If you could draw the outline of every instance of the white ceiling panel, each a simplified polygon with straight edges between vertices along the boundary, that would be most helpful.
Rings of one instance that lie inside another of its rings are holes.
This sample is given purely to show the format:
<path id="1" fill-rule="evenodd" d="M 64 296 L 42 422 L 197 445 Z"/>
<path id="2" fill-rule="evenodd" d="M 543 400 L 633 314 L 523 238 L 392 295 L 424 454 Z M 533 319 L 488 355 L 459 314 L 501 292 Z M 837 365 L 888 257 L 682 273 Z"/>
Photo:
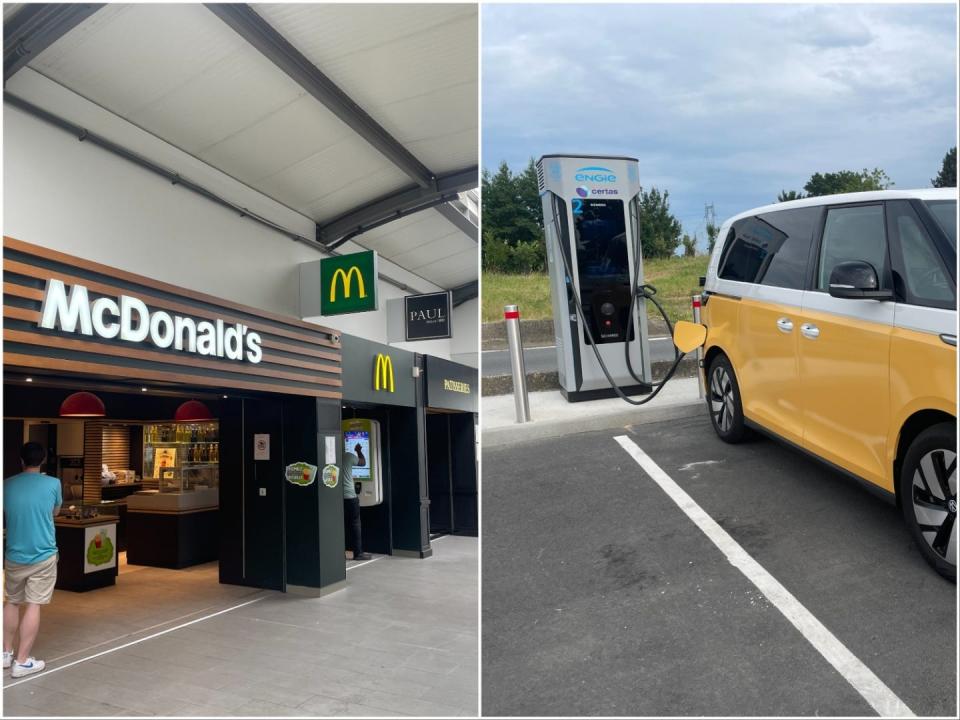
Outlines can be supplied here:
<path id="1" fill-rule="evenodd" d="M 200 150 L 197 156 L 237 177 L 249 178 L 252 184 L 274 175 L 319 152 L 353 136 L 353 131 L 311 96 L 302 94 L 297 100 L 284 106 L 260 121 Z"/>
<path id="2" fill-rule="evenodd" d="M 168 94 L 231 55 L 248 49 L 243 41 L 202 5 L 126 4 L 109 4 L 95 13 L 31 61 L 30 67 L 99 104 L 124 117 Z"/>
<path id="3" fill-rule="evenodd" d="M 201 4 L 108 4 L 30 61 L 30 67 L 57 83 L 320 223 L 413 185 L 412 180 Z M 468 4 L 288 4 L 252 7 L 435 174 L 478 164 L 477 129 L 478 125 L 477 6 Z M 458 284 L 476 278 L 477 245 L 434 210 L 426 210 L 356 237 L 355 241 L 433 282 Z M 4 18 L 10 16 L 12 6 L 4 5 Z"/>

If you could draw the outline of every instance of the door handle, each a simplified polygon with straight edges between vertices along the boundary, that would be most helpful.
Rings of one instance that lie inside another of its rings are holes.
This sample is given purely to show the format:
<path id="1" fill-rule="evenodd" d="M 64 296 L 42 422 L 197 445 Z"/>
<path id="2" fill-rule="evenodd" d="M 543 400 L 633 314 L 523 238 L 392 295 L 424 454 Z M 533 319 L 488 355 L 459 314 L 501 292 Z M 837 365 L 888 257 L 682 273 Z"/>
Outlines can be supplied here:
<path id="1" fill-rule="evenodd" d="M 792 321 L 788 318 L 784 317 L 780 317 L 776 322 L 778 328 L 781 332 L 788 333 L 792 331 L 794 326 Z"/>
<path id="2" fill-rule="evenodd" d="M 957 345 L 957 336 L 952 334 L 942 334 L 938 337 L 945 343 L 954 347 L 958 346 Z"/>
<path id="3" fill-rule="evenodd" d="M 812 324 L 808 323 L 802 324 L 800 329 L 802 335 L 810 339 L 815 339 L 819 337 L 820 332 L 818 327 Z"/>

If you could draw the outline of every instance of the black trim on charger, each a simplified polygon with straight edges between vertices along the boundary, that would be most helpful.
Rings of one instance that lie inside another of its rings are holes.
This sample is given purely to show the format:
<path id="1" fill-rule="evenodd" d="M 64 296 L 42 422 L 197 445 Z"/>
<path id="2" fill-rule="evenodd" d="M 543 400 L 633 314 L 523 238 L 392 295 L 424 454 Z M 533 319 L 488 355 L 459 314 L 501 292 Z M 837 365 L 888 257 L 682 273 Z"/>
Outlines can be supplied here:
<path id="1" fill-rule="evenodd" d="M 753 430 L 775 441 L 779 442 L 820 463 L 854 481 L 872 494 L 890 504 L 896 505 L 896 494 L 881 487 L 839 466 L 807 449 L 751 420 L 744 415 L 744 424 Z"/>

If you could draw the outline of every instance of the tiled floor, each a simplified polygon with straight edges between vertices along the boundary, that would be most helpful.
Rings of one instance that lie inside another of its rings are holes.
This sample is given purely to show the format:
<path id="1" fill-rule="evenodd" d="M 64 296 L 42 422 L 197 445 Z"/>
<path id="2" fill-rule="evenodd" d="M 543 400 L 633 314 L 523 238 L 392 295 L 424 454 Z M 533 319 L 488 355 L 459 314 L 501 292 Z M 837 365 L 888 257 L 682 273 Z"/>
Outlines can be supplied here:
<path id="1" fill-rule="evenodd" d="M 316 599 L 217 584 L 215 564 L 178 572 L 142 568 L 121 579 L 116 588 L 83 594 L 59 593 L 46 613 L 35 655 L 49 661 L 50 670 L 18 684 L 4 673 L 4 715 L 238 715 L 242 716 L 373 715 L 457 716 L 478 714 L 477 541 L 473 538 L 447 537 L 435 540 L 433 558 L 422 560 L 386 556 L 370 563 L 350 563 L 347 589 Z M 58 670 L 62 666 L 250 600 L 257 602 Z"/>

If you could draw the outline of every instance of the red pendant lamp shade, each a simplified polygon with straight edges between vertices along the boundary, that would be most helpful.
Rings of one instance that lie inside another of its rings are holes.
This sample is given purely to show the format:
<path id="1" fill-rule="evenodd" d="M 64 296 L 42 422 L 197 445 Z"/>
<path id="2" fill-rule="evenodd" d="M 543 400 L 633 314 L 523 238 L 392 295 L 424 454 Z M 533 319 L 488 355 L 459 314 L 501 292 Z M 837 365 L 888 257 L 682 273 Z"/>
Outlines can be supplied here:
<path id="1" fill-rule="evenodd" d="M 210 410 L 204 403 L 194 400 L 189 400 L 180 405 L 176 411 L 174 421 L 180 423 L 209 421 L 214 419 Z"/>
<path id="2" fill-rule="evenodd" d="M 104 417 L 106 414 L 104 404 L 98 396 L 88 392 L 78 392 L 70 395 L 61 404 L 59 413 L 61 417 Z"/>

